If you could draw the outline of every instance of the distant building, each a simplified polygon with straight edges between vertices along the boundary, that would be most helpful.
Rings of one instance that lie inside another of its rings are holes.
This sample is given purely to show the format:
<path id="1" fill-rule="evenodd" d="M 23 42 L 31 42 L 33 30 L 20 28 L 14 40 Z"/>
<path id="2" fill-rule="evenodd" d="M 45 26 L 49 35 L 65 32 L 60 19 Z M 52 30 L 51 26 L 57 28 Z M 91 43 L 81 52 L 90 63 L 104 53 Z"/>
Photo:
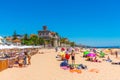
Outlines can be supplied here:
<path id="1" fill-rule="evenodd" d="M 16 35 L 18 39 L 23 39 L 25 37 L 22 35 Z"/>
<path id="2" fill-rule="evenodd" d="M 43 30 L 38 31 L 38 36 L 45 39 L 46 40 L 54 39 L 53 40 L 53 45 L 54 47 L 59 46 L 60 46 L 60 40 L 59 36 L 56 35 L 56 33 L 49 30 L 47 30 L 47 26 L 43 26 Z"/>
<path id="3" fill-rule="evenodd" d="M 12 37 L 6 37 L 5 40 L 5 44 L 8 45 L 12 45 Z"/>
<path id="4" fill-rule="evenodd" d="M 10 45 L 21 45 L 21 39 L 24 37 L 21 35 L 16 35 L 17 39 L 13 40 L 13 37 L 6 37 L 5 39 L 5 43 L 3 44 Z"/>
<path id="5" fill-rule="evenodd" d="M 47 40 L 48 40 L 53 37 L 53 35 L 54 33 L 48 30 L 47 31 L 47 26 L 43 26 L 43 30 L 38 31 L 38 33 L 39 37 L 43 38 Z"/>
<path id="6" fill-rule="evenodd" d="M 0 36 L 0 45 L 4 44 L 3 43 L 3 37 Z"/>

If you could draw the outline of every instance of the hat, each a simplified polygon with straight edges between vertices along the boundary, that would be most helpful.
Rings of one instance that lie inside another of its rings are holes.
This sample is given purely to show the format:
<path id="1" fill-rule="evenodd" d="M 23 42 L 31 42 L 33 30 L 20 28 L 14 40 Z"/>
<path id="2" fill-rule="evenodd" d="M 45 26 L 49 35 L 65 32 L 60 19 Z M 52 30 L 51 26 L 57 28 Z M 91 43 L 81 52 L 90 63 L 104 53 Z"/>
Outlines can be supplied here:
<path id="1" fill-rule="evenodd" d="M 61 48 L 62 51 L 66 50 L 64 49 L 66 48 Z"/>

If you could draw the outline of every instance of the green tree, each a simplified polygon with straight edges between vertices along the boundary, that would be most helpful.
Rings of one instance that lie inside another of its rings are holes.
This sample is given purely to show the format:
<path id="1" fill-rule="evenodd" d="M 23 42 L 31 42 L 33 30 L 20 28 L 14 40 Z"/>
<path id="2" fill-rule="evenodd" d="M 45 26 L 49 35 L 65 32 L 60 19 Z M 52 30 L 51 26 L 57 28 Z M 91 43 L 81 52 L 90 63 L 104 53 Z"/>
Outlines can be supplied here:
<path id="1" fill-rule="evenodd" d="M 60 44 L 61 43 L 67 44 L 69 42 L 67 38 L 61 38 L 60 40 Z"/>
<path id="2" fill-rule="evenodd" d="M 51 38 L 50 40 L 46 40 L 47 44 L 51 44 Z"/>
<path id="3" fill-rule="evenodd" d="M 70 44 L 73 48 L 75 46 L 75 42 L 71 42 Z"/>
<path id="4" fill-rule="evenodd" d="M 39 38 L 38 43 L 38 44 L 43 45 L 45 44 L 45 40 L 43 38 Z"/>
<path id="5" fill-rule="evenodd" d="M 61 38 L 60 41 L 60 43 L 65 43 L 65 38 Z"/>
<path id="6" fill-rule="evenodd" d="M 66 44 L 70 44 L 70 41 L 66 41 Z"/>
<path id="7" fill-rule="evenodd" d="M 28 34 L 25 34 L 24 36 L 24 40 L 28 40 L 29 38 Z"/>
<path id="8" fill-rule="evenodd" d="M 30 37 L 31 45 L 37 45 L 39 41 L 38 42 L 39 39 L 37 35 L 33 34 L 31 34 Z"/>
<path id="9" fill-rule="evenodd" d="M 13 40 L 17 39 L 17 35 L 16 31 L 14 31 L 13 36 Z"/>
<path id="10" fill-rule="evenodd" d="M 28 34 L 24 34 L 24 36 L 21 40 L 23 45 L 29 45 L 29 38 Z"/>

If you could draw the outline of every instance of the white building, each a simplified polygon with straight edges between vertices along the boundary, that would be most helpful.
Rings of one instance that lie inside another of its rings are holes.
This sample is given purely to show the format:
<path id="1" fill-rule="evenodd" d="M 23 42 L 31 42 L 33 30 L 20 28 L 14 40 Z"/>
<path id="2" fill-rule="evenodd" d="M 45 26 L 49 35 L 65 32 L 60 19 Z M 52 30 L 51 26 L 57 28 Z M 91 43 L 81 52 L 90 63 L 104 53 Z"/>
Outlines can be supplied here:
<path id="1" fill-rule="evenodd" d="M 3 39 L 4 41 L 3 37 L 0 36 L 0 45 L 4 44 L 3 43 Z"/>

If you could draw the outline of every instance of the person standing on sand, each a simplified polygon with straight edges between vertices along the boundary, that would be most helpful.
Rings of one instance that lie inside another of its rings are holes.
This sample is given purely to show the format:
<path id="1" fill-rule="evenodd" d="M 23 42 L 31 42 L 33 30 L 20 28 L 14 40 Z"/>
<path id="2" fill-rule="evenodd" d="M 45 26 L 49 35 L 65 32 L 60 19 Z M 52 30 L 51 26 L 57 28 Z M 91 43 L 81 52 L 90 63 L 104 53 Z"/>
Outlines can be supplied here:
<path id="1" fill-rule="evenodd" d="M 119 52 L 115 51 L 116 58 L 118 58 L 118 53 Z"/>
<path id="2" fill-rule="evenodd" d="M 24 59 L 23 57 L 24 62 L 24 66 L 28 65 L 27 64 L 27 52 L 24 52 Z"/>
<path id="3" fill-rule="evenodd" d="M 67 51 L 65 53 L 65 58 L 67 62 L 68 64 L 69 62 L 70 54 L 69 53 L 69 49 L 67 49 Z"/>
<path id="4" fill-rule="evenodd" d="M 72 50 L 71 57 L 72 61 L 72 65 L 75 65 L 75 55 L 74 50 Z"/>
<path id="5" fill-rule="evenodd" d="M 58 52 L 58 47 L 57 48 L 56 46 L 55 51 Z"/>
<path id="6" fill-rule="evenodd" d="M 26 65 L 31 65 L 31 55 L 29 51 L 27 55 L 28 61 L 27 60 L 28 64 Z"/>

